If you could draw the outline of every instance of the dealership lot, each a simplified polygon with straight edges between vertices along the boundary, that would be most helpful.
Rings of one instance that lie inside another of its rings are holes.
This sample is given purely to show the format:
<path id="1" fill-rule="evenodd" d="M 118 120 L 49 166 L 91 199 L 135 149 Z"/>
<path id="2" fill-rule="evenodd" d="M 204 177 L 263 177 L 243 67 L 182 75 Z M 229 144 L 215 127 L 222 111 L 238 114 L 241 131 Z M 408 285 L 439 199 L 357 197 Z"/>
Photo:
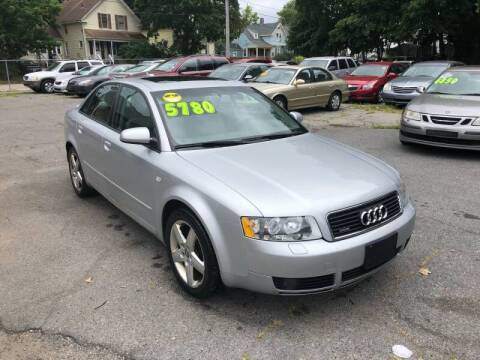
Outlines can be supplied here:
<path id="1" fill-rule="evenodd" d="M 361 149 L 390 163 L 401 172 L 418 212 L 416 232 L 407 250 L 382 272 L 352 289 L 319 296 L 280 298 L 231 289 L 225 290 L 212 299 L 201 301 L 187 297 L 178 287 L 169 268 L 165 250 L 156 239 L 101 197 L 81 200 L 75 196 L 68 177 L 63 138 L 63 113 L 79 103 L 80 99 L 61 96 L 27 94 L 0 98 L 0 229 L 0 358 L 21 355 L 26 343 L 36 343 L 28 349 L 50 357 L 67 347 L 74 358 L 190 359 L 227 357 L 235 359 L 287 358 L 389 359 L 393 344 L 402 344 L 413 350 L 417 359 L 475 359 L 479 353 L 480 285 L 478 270 L 480 263 L 480 190 L 480 154 L 431 148 L 400 146 L 398 139 L 398 113 L 384 113 L 361 110 L 356 106 L 346 106 L 338 114 L 315 109 L 305 111 L 307 125 L 321 134 Z M 418 273 L 421 267 L 432 272 L 425 276 Z"/>

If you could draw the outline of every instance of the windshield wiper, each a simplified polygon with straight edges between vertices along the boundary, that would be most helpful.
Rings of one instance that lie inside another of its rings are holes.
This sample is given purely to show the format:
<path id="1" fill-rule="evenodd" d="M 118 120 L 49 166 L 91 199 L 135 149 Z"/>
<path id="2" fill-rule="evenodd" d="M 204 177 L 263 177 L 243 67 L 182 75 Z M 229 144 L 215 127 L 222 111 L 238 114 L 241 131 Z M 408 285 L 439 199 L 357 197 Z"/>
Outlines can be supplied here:
<path id="1" fill-rule="evenodd" d="M 287 133 L 278 133 L 263 135 L 256 136 L 254 137 L 244 138 L 242 139 L 243 141 L 252 142 L 264 140 L 270 140 L 279 139 L 303 134 L 307 131 L 303 130 L 299 129 L 299 130 L 292 131 Z"/>
<path id="2" fill-rule="evenodd" d="M 179 149 L 196 148 L 208 148 L 223 147 L 240 145 L 249 143 L 249 141 L 239 140 L 218 140 L 220 141 L 201 142 L 197 143 L 187 144 L 178 145 L 174 147 L 175 150 Z"/>
<path id="3" fill-rule="evenodd" d="M 447 95 L 452 95 L 452 94 L 440 92 L 427 92 L 427 94 L 432 94 Z"/>

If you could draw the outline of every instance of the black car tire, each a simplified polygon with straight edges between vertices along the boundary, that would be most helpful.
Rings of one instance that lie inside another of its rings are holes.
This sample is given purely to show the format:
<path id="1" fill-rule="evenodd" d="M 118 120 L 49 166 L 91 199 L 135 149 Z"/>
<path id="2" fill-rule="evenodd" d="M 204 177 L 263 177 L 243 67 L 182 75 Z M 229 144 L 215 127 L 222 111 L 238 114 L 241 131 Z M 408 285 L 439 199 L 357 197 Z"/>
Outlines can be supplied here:
<path id="1" fill-rule="evenodd" d="M 95 194 L 96 193 L 94 189 L 88 185 L 81 164 L 78 154 L 74 148 L 70 147 L 67 152 L 67 157 L 69 168 L 69 172 L 72 185 L 75 192 L 80 198 L 84 198 Z M 79 186 L 76 182 L 74 173 L 77 172 L 76 176 L 81 175 L 81 183 Z M 75 168 L 73 164 L 72 157 L 75 158 L 79 168 Z"/>
<path id="2" fill-rule="evenodd" d="M 53 93 L 53 90 L 54 80 L 50 79 L 46 79 L 41 82 L 40 88 L 42 93 Z"/>
<path id="3" fill-rule="evenodd" d="M 342 96 L 340 92 L 336 91 L 333 93 L 332 93 L 330 97 L 327 105 L 327 109 L 331 111 L 338 111 L 340 108 L 342 101 Z"/>
<path id="4" fill-rule="evenodd" d="M 288 111 L 288 104 L 286 98 L 282 96 L 276 96 L 273 100 L 277 105 L 281 107 L 285 110 Z"/>

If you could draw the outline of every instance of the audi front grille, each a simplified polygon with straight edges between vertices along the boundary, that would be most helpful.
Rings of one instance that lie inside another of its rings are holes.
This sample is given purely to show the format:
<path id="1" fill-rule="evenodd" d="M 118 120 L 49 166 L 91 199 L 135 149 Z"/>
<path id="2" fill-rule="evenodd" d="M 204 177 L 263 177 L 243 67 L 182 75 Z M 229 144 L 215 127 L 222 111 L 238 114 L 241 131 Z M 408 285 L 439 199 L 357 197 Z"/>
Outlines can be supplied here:
<path id="1" fill-rule="evenodd" d="M 334 240 L 341 240 L 362 233 L 369 231 L 390 221 L 399 216 L 402 211 L 397 191 L 393 192 L 385 196 L 366 203 L 330 213 L 327 217 L 327 220 Z"/>

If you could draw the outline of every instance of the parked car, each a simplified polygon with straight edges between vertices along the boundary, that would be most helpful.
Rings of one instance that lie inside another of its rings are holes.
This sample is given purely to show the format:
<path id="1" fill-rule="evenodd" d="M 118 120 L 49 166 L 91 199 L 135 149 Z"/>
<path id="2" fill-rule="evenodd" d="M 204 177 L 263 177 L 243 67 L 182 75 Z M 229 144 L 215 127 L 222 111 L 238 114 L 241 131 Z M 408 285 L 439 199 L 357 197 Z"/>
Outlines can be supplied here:
<path id="1" fill-rule="evenodd" d="M 115 79 L 116 78 L 123 78 L 140 76 L 144 76 L 148 75 L 150 71 L 158 67 L 163 62 L 147 62 L 145 63 L 143 62 L 141 63 L 133 66 L 126 70 L 125 71 L 114 74 Z"/>
<path id="2" fill-rule="evenodd" d="M 349 57 L 314 57 L 312 58 L 308 58 L 303 60 L 300 66 L 311 66 L 320 67 L 328 70 L 334 74 L 338 77 L 343 78 L 349 74 L 357 68 L 357 65 L 353 58 Z"/>
<path id="3" fill-rule="evenodd" d="M 266 63 L 270 64 L 272 63 L 272 59 L 271 58 L 263 57 L 253 57 L 251 58 L 241 58 L 231 59 L 231 62 L 234 63 Z"/>
<path id="4" fill-rule="evenodd" d="M 94 189 L 159 238 L 166 246 L 172 272 L 184 290 L 197 298 L 212 295 L 222 282 L 227 286 L 280 295 L 297 295 L 317 293 L 341 288 L 369 277 L 405 250 L 414 228 L 415 210 L 396 170 L 371 156 L 310 132 L 301 124 L 302 114 L 288 113 L 247 85 L 237 82 L 206 80 L 168 82 L 154 78 L 132 78 L 103 83 L 77 108 L 70 110 L 65 117 L 66 150 L 73 189 L 79 197 L 89 196 Z"/>
<path id="5" fill-rule="evenodd" d="M 93 89 L 100 84 L 115 77 L 116 74 L 120 74 L 129 69 L 132 65 L 124 64 L 119 64 L 117 65 L 112 65 L 104 66 L 93 71 L 91 74 L 70 79 L 67 85 L 67 92 L 73 94 L 80 96 L 84 96 L 88 95 L 91 91 Z"/>
<path id="6" fill-rule="evenodd" d="M 346 82 L 336 77 L 325 69 L 317 67 L 281 66 L 272 68 L 255 79 L 255 80 L 249 84 L 270 98 L 282 108 L 291 110 L 317 106 L 324 106 L 331 110 L 335 111 L 339 109 L 343 99 L 348 98 L 348 88 Z"/>
<path id="7" fill-rule="evenodd" d="M 349 75 L 345 77 L 350 92 L 350 100 L 382 102 L 382 88 L 387 82 L 395 78 L 405 70 L 406 66 L 405 64 L 390 62 L 374 62 L 361 65 Z"/>
<path id="8" fill-rule="evenodd" d="M 168 76 L 207 76 L 214 70 L 223 65 L 230 63 L 227 58 L 218 56 L 200 55 L 191 55 L 193 56 L 179 57 L 171 59 L 151 71 L 149 75 L 154 76 L 159 76 L 163 77 Z"/>
<path id="9" fill-rule="evenodd" d="M 254 79 L 267 70 L 273 66 L 271 64 L 257 63 L 234 63 L 232 64 L 226 64 L 218 68 L 211 73 L 210 73 L 209 77 L 226 80 L 249 81 Z"/>
<path id="10" fill-rule="evenodd" d="M 408 104 L 403 112 L 400 133 L 400 140 L 403 144 L 414 143 L 452 148 L 480 150 L 480 66 L 470 67 L 464 66 L 462 67 L 451 67 L 444 72 L 419 96 L 414 99 Z"/>
<path id="11" fill-rule="evenodd" d="M 398 77 L 385 85 L 382 92 L 382 97 L 385 103 L 395 105 L 404 105 L 421 94 L 418 90 L 419 87 L 428 87 L 432 81 L 447 69 L 453 66 L 459 66 L 463 64 L 455 61 L 428 61 L 414 64 Z"/>
<path id="12" fill-rule="evenodd" d="M 64 93 L 68 93 L 67 88 L 68 82 L 72 79 L 76 77 L 88 75 L 92 74 L 93 72 L 102 67 L 104 67 L 104 65 L 92 65 L 94 66 L 89 66 L 85 67 L 78 71 L 72 74 L 68 74 L 66 73 L 59 75 L 55 78 L 54 87 L 54 89 L 53 87 L 54 92 Z"/>
<path id="13" fill-rule="evenodd" d="M 25 74 L 23 77 L 23 84 L 36 92 L 52 93 L 54 88 L 54 82 L 56 77 L 63 74 L 69 75 L 85 67 L 95 65 L 102 65 L 104 62 L 97 60 L 80 60 L 76 61 L 60 61 L 54 62 L 44 71 L 39 71 Z"/>

